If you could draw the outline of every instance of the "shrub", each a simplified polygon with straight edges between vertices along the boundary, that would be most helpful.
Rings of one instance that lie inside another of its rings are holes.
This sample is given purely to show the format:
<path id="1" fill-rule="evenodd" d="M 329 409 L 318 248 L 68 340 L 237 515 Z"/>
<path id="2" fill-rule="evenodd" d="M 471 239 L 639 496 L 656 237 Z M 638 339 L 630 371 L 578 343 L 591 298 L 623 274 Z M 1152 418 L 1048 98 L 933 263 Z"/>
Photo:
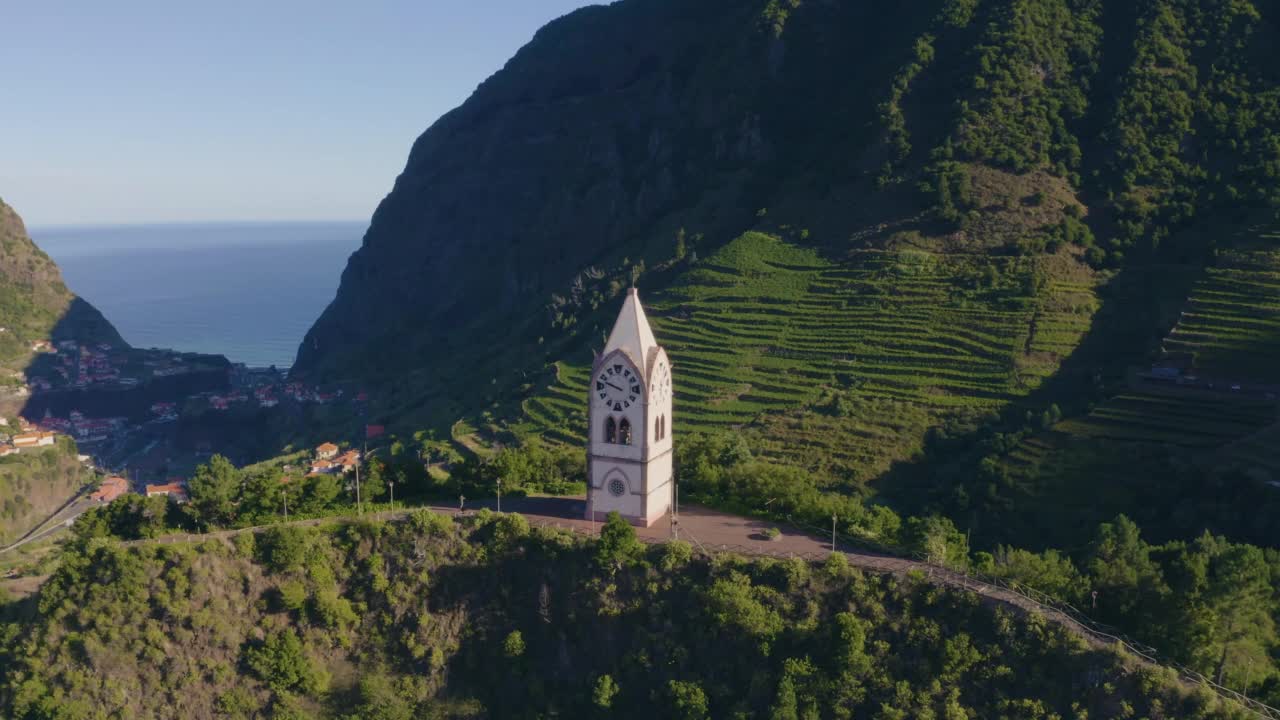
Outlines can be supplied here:
<path id="1" fill-rule="evenodd" d="M 273 572 L 287 572 L 300 569 L 306 564 L 313 534 L 303 528 L 292 526 L 275 526 L 263 533 L 261 548 L 262 562 Z"/>
<path id="2" fill-rule="evenodd" d="M 250 647 L 246 652 L 246 663 L 256 676 L 277 692 L 296 690 L 306 693 L 321 692 L 327 685 L 327 678 L 322 671 L 315 668 L 305 653 L 302 641 L 292 629 L 270 633 L 261 645 Z"/>
<path id="3" fill-rule="evenodd" d="M 452 517 L 425 509 L 419 509 L 410 514 L 409 523 L 416 533 L 432 537 L 444 537 L 451 533 L 454 523 Z"/>
<path id="4" fill-rule="evenodd" d="M 307 599 L 307 591 L 302 582 L 295 580 L 290 580 L 283 583 L 279 589 L 279 594 L 281 605 L 288 610 L 293 611 L 300 610 L 304 605 Z"/>
<path id="5" fill-rule="evenodd" d="M 522 634 L 519 630 L 514 630 L 508 634 L 503 644 L 503 651 L 505 656 L 509 658 L 517 658 L 523 656 L 526 649 Z"/>
<path id="6" fill-rule="evenodd" d="M 350 601 L 338 595 L 337 591 L 331 588 L 317 592 L 312 602 L 310 615 L 320 624 L 326 627 L 335 629 L 345 627 L 358 621 L 358 617 Z"/>

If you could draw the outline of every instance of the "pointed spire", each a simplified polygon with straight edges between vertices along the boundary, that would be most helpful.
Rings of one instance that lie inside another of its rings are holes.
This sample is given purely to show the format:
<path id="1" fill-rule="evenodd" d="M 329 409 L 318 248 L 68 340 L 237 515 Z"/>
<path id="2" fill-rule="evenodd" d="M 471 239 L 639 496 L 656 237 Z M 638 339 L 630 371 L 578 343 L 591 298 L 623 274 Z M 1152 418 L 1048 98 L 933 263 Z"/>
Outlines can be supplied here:
<path id="1" fill-rule="evenodd" d="M 638 290 L 633 287 L 628 290 L 626 298 L 602 354 L 606 355 L 618 349 L 626 351 L 637 365 L 642 375 L 647 375 L 650 351 L 658 346 L 638 297 Z"/>

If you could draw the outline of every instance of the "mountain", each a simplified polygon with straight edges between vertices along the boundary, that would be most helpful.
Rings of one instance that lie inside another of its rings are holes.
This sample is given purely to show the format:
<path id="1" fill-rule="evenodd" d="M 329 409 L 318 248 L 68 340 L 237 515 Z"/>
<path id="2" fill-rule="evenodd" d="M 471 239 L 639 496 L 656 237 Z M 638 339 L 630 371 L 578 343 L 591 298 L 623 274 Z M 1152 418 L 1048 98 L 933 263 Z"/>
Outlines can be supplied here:
<path id="1" fill-rule="evenodd" d="M 808 489 L 886 503 L 911 513 L 942 512 L 975 533 L 977 545 L 1078 546 L 1103 518 L 1134 512 L 1158 539 L 1190 538 L 1205 530 L 1272 545 L 1278 534 L 1273 453 L 1251 451 L 1276 422 L 1280 208 L 1280 3 L 1266 1 L 943 0 L 905 5 L 788 0 L 627 0 L 575 12 L 548 25 L 464 103 L 424 132 L 344 272 L 339 292 L 299 348 L 295 370 L 301 378 L 353 382 L 371 392 L 374 413 L 402 432 L 433 426 L 466 453 L 490 444 L 581 442 L 586 370 L 628 283 L 638 284 L 676 367 L 676 432 L 737 430 L 758 457 L 798 468 Z M 1155 364 L 1191 385 L 1144 379 Z M 752 495 L 738 504 L 758 508 L 772 498 Z"/>
<path id="2" fill-rule="evenodd" d="M 1181 685 L 1173 674 L 1143 665 L 1113 649 L 1089 646 L 1063 626 L 912 577 L 865 573 L 836 561 L 709 559 L 681 541 L 645 548 L 623 522 L 607 526 L 604 541 L 587 541 L 568 532 L 531 529 L 522 516 L 485 513 L 458 521 L 423 510 L 401 520 L 276 527 L 193 542 L 121 544 L 84 537 L 72 544 L 52 578 L 26 603 L 0 603 L 0 715 L 18 720 L 53 717 L 222 718 L 364 718 L 369 719 L 550 717 L 789 718 L 1166 717 L 1224 720 L 1249 716 L 1243 708 Z"/>
<path id="3" fill-rule="evenodd" d="M 67 288 L 55 263 L 31 240 L 20 217 L 13 208 L 0 201 L 0 328 L 0 369 L 7 377 L 26 368 L 33 355 L 32 346 L 39 341 L 75 340 L 81 343 L 109 343 L 118 347 L 128 347 L 117 331 L 96 308 L 74 294 Z"/>

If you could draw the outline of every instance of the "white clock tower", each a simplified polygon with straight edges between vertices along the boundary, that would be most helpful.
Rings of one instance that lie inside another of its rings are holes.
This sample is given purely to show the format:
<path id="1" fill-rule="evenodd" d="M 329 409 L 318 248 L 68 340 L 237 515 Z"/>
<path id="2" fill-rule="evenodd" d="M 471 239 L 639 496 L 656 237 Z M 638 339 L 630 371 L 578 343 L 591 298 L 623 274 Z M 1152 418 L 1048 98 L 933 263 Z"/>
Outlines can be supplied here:
<path id="1" fill-rule="evenodd" d="M 657 344 L 634 287 L 629 290 L 604 350 L 595 357 L 589 386 L 588 479 L 587 519 L 601 520 L 613 510 L 634 525 L 648 526 L 665 516 L 672 504 L 673 485 L 671 424 L 672 420 L 671 366 L 665 350 Z"/>

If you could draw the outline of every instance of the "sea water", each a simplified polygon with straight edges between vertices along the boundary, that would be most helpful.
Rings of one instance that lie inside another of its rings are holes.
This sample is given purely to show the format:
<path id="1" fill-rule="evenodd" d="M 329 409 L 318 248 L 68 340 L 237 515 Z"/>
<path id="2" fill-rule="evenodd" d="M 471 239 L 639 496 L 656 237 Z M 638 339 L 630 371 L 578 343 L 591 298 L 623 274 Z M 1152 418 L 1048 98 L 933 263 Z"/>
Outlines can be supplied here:
<path id="1" fill-rule="evenodd" d="M 30 229 L 32 239 L 58 263 L 69 288 L 99 309 L 131 345 L 218 354 L 255 367 L 289 367 L 306 332 L 333 297 L 348 256 L 358 248 L 366 223 L 359 222 L 279 223 L 224 223 Z"/>

